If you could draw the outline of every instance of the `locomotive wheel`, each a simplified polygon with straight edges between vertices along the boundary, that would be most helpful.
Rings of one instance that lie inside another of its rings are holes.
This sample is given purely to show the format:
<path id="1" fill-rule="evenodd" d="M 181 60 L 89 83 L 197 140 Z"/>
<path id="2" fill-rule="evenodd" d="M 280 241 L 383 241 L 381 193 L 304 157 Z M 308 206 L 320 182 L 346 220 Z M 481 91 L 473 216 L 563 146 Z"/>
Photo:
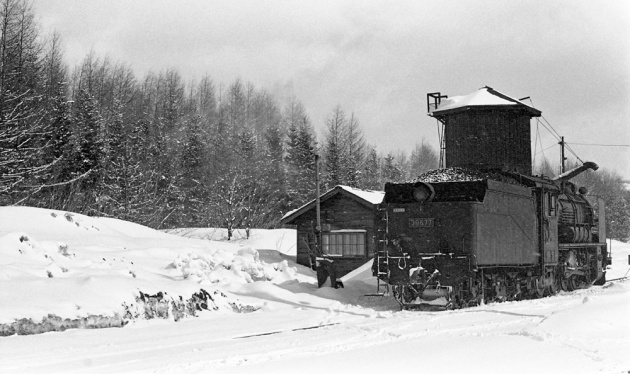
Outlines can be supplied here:
<path id="1" fill-rule="evenodd" d="M 582 277 L 575 275 L 573 275 L 569 277 L 567 281 L 568 285 L 568 291 L 572 291 L 586 287 L 586 283 Z"/>
<path id="2" fill-rule="evenodd" d="M 394 298 L 402 305 L 404 305 L 412 301 L 415 297 L 415 292 L 414 292 L 407 286 L 401 285 L 397 285 L 399 286 L 394 286 L 393 292 L 394 294 Z"/>
<path id="3" fill-rule="evenodd" d="M 467 305 L 470 306 L 476 306 L 481 305 L 483 296 L 481 283 L 476 283 L 471 286 L 470 287 L 470 296 L 468 300 L 467 301 Z"/>
<path id="4" fill-rule="evenodd" d="M 588 288 L 588 284 L 587 280 L 583 277 L 578 277 L 578 288 L 581 289 Z"/>
<path id="5" fill-rule="evenodd" d="M 603 286 L 606 282 L 606 273 L 604 272 L 600 278 L 596 280 L 593 284 L 599 286 Z"/>
<path id="6" fill-rule="evenodd" d="M 393 293 L 394 299 L 400 303 L 402 305 L 404 304 L 403 293 L 404 292 L 403 288 L 404 286 L 397 285 L 393 287 Z"/>
<path id="7" fill-rule="evenodd" d="M 558 278 L 554 275 L 552 275 L 549 280 L 548 284 L 546 287 L 546 294 L 550 296 L 556 295 L 558 293 L 559 289 Z"/>
<path id="8" fill-rule="evenodd" d="M 498 284 L 495 288 L 495 293 L 496 293 L 495 297 L 495 301 L 498 302 L 503 302 L 507 300 L 507 288 L 504 281 L 500 283 L 502 284 Z"/>
<path id="9" fill-rule="evenodd" d="M 542 276 L 538 278 L 535 278 L 533 282 L 534 287 L 534 293 L 537 298 L 540 298 L 544 296 L 546 287 L 544 285 L 544 279 Z"/>
<path id="10" fill-rule="evenodd" d="M 551 296 L 556 295 L 558 292 L 558 286 L 557 279 L 554 278 L 551 284 L 547 287 L 546 288 L 547 294 Z"/>

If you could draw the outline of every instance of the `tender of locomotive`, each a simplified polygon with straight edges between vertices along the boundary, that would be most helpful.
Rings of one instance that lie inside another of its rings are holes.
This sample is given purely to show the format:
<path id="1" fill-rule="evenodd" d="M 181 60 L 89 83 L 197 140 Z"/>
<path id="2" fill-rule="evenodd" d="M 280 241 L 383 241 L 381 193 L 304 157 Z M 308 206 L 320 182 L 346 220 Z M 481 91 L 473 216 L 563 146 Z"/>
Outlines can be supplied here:
<path id="1" fill-rule="evenodd" d="M 601 199 L 591 199 L 584 188 L 579 189 L 569 180 L 588 169 L 597 170 L 597 165 L 589 161 L 554 178 L 531 175 L 531 160 L 529 120 L 541 111 L 486 87 L 470 95 L 451 98 L 437 94 L 428 94 L 434 101 L 428 112 L 442 123 L 445 168 L 427 172 L 410 183 L 387 183 L 381 211 L 383 223 L 373 269 L 376 276 L 389 287 L 403 308 L 417 307 L 454 308 L 476 305 L 485 302 L 540 297 L 554 294 L 560 290 L 574 290 L 605 281 L 605 268 L 609 261 L 605 241 L 604 207 Z"/>

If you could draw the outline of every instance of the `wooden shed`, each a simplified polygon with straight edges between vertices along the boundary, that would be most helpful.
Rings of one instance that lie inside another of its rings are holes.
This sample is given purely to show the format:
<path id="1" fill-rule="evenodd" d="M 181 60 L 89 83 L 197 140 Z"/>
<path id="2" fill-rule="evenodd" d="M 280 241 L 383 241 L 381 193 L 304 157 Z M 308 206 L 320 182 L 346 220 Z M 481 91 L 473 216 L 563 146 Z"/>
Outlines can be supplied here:
<path id="1" fill-rule="evenodd" d="M 374 256 L 375 251 L 378 221 L 378 206 L 383 200 L 384 192 L 362 190 L 346 186 L 339 185 L 323 194 L 320 199 L 322 234 L 322 250 L 325 255 L 334 259 L 337 266 L 337 275 L 342 276 L 361 266 Z M 297 227 L 297 262 L 303 265 L 313 267 L 316 247 L 316 199 L 295 210 L 289 212 L 281 219 L 281 223 Z"/>

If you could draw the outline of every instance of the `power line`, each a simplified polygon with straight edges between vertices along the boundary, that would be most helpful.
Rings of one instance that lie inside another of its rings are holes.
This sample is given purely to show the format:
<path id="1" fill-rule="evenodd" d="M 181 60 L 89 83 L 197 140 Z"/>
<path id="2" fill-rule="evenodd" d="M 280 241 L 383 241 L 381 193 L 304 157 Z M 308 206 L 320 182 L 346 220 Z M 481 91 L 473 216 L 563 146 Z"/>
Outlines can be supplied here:
<path id="1" fill-rule="evenodd" d="M 536 118 L 537 123 L 542 125 L 551 135 L 553 137 L 558 141 L 560 140 L 560 136 L 558 135 L 556 135 L 555 130 L 552 130 L 552 128 L 539 120 L 539 118 Z"/>
<path id="2" fill-rule="evenodd" d="M 566 143 L 561 136 L 546 119 L 541 114 L 540 118 L 545 122 L 541 122 L 539 118 L 536 118 L 537 124 L 537 138 L 539 141 L 539 132 L 538 125 L 542 124 L 545 129 L 557 140 L 561 142 L 568 151 L 577 159 L 581 162 L 583 162 L 580 158 L 567 142 Z M 612 147 L 630 147 L 630 145 L 624 144 L 607 144 L 585 143 L 570 143 L 573 145 L 591 146 Z M 534 161 L 535 157 L 538 153 L 543 153 L 544 158 L 544 151 L 552 147 L 554 146 L 551 146 L 534 153 Z M 528 99 L 533 107 L 533 102 L 531 98 L 527 97 L 522 100 Z M 542 142 L 541 147 L 542 149 Z"/>
<path id="3" fill-rule="evenodd" d="M 553 127 L 546 119 L 545 117 L 541 115 L 540 118 L 542 118 L 547 125 L 552 129 L 554 134 L 555 132 L 556 139 L 557 137 L 558 141 L 561 136 Z"/>
<path id="4" fill-rule="evenodd" d="M 552 144 L 552 145 L 542 150 L 537 152 L 537 153 L 534 154 L 536 155 L 542 153 L 543 153 L 543 157 L 544 155 L 544 153 L 543 152 L 549 149 L 558 145 L 559 144 Z"/>
<path id="5" fill-rule="evenodd" d="M 630 145 L 624 144 L 604 144 L 586 143 L 577 143 L 571 142 L 572 145 L 576 145 L 595 146 L 614 147 L 630 147 Z"/>
<path id="6" fill-rule="evenodd" d="M 537 143 L 539 139 L 539 126 L 537 122 L 536 127 L 536 136 L 534 142 L 534 149 L 533 162 L 532 162 L 535 166 L 537 151 Z M 542 149 L 542 145 L 541 143 L 541 147 Z M 544 158 L 544 155 L 543 156 Z"/>

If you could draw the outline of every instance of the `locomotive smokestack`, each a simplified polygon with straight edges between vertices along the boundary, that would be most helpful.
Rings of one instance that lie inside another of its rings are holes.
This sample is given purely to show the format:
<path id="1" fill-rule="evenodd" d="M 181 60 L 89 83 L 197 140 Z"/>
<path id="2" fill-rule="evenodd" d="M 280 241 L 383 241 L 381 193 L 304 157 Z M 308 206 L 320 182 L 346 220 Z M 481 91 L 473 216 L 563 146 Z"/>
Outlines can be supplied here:
<path id="1" fill-rule="evenodd" d="M 589 169 L 596 170 L 599 168 L 596 163 L 587 161 L 582 165 L 570 170 L 563 173 L 552 179 L 554 181 L 566 181 L 580 174 Z"/>

